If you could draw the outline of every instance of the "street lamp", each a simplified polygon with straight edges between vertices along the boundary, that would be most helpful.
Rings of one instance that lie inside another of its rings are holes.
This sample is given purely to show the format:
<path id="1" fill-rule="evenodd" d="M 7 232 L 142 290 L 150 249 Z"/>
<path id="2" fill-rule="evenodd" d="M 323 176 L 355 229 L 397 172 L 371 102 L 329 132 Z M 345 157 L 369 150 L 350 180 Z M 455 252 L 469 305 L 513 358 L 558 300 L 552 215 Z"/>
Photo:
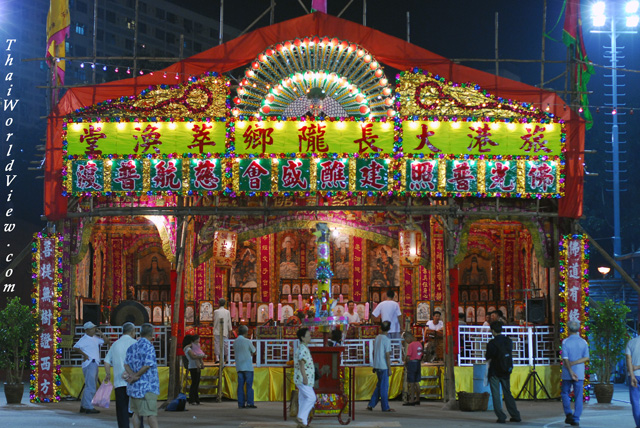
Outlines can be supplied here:
<path id="1" fill-rule="evenodd" d="M 592 33 L 602 33 L 610 36 L 611 44 L 608 54 L 611 67 L 611 85 L 612 93 L 606 95 L 611 97 L 611 103 L 606 105 L 611 106 L 611 114 L 612 122 L 606 124 L 611 125 L 611 152 L 612 156 L 613 208 L 613 219 L 614 225 L 613 248 L 614 256 L 621 255 L 620 210 L 620 155 L 619 144 L 625 144 L 619 140 L 619 127 L 618 116 L 626 114 L 618 109 L 620 99 L 626 94 L 618 93 L 618 88 L 624 86 L 618 83 L 618 60 L 625 57 L 620 56 L 623 46 L 617 46 L 617 37 L 621 34 L 636 34 L 639 21 L 638 11 L 640 3 L 636 0 L 625 2 L 624 8 L 620 8 L 621 2 L 609 2 L 599 1 L 592 6 L 592 14 L 593 26 L 600 29 L 591 30 Z M 619 28 L 619 21 L 624 21 L 626 28 Z M 608 22 L 610 29 L 605 29 Z M 617 271 L 615 277 L 619 277 Z M 619 124 L 624 125 L 625 121 Z"/>
<path id="2" fill-rule="evenodd" d="M 598 272 L 602 274 L 603 275 L 603 279 L 605 279 L 607 274 L 610 272 L 611 268 L 606 266 L 601 266 L 597 268 Z"/>

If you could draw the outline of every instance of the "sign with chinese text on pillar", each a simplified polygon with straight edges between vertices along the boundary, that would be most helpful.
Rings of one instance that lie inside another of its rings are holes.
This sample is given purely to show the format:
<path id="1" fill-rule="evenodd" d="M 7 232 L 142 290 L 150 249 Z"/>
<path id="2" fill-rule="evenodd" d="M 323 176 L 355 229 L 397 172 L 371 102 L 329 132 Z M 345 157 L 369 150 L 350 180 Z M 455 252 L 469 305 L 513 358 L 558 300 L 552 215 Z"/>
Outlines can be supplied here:
<path id="1" fill-rule="evenodd" d="M 566 323 L 570 321 L 578 321 L 583 327 L 587 320 L 589 304 L 588 297 L 588 270 L 589 252 L 587 239 L 581 235 L 565 235 L 559 244 L 560 254 L 560 282 L 559 286 L 560 300 L 560 307 L 561 339 L 567 336 Z M 584 329 L 581 329 L 581 333 L 584 333 Z"/>
<path id="2" fill-rule="evenodd" d="M 60 400 L 60 371 L 59 358 L 62 351 L 59 341 L 60 303 L 62 288 L 62 235 L 58 234 L 50 236 L 39 233 L 34 237 L 33 249 L 32 277 L 34 281 L 34 291 L 32 296 L 35 302 L 35 310 L 38 315 L 39 330 L 35 339 L 35 351 L 32 356 L 31 367 L 31 384 L 30 401 L 35 402 L 55 402 Z"/>
<path id="3" fill-rule="evenodd" d="M 214 235 L 213 250 L 213 256 L 217 266 L 231 266 L 232 262 L 236 259 L 237 233 L 223 230 L 216 230 Z"/>

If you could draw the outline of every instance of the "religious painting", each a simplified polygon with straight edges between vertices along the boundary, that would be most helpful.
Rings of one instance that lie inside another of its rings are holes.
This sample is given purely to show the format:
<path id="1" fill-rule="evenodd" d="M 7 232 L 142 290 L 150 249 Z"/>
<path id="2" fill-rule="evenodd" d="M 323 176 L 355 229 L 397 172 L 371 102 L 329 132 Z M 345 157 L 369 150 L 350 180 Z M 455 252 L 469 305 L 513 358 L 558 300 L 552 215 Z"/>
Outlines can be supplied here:
<path id="1" fill-rule="evenodd" d="M 479 300 L 479 291 L 477 288 L 473 287 L 472 286 L 469 292 L 469 300 L 473 302 L 475 302 Z"/>
<path id="2" fill-rule="evenodd" d="M 474 254 L 467 257 L 460 263 L 458 268 L 461 280 L 460 284 L 469 285 L 484 285 L 492 283 L 491 274 L 492 269 L 491 266 L 491 261 Z"/>
<path id="3" fill-rule="evenodd" d="M 185 310 L 185 322 L 187 325 L 191 325 L 195 324 L 195 302 L 190 301 L 186 303 Z"/>
<path id="4" fill-rule="evenodd" d="M 355 312 L 357 312 L 359 316 L 360 320 L 364 322 L 365 318 L 365 311 L 366 309 L 365 304 L 361 303 L 356 303 Z"/>
<path id="5" fill-rule="evenodd" d="M 157 324 L 162 324 L 163 320 L 163 307 L 161 303 L 159 302 L 154 302 L 153 307 L 153 312 L 152 323 Z"/>
<path id="6" fill-rule="evenodd" d="M 296 295 L 301 294 L 301 287 L 299 283 L 295 283 L 292 285 L 291 294 Z"/>
<path id="7" fill-rule="evenodd" d="M 339 284 L 333 284 L 332 287 L 332 294 L 334 297 L 339 295 L 340 293 L 341 295 L 341 289 Z"/>
<path id="8" fill-rule="evenodd" d="M 241 294 L 240 292 L 235 292 L 233 295 L 233 302 L 238 302 L 242 301 Z"/>
<path id="9" fill-rule="evenodd" d="M 257 274 L 258 270 L 257 263 L 258 259 L 256 255 L 256 252 L 253 241 L 245 241 L 242 247 L 238 249 L 238 256 L 232 265 L 230 277 L 231 287 L 257 288 Z"/>
<path id="10" fill-rule="evenodd" d="M 317 244 L 315 235 L 310 235 L 305 239 L 306 245 L 306 250 L 305 248 L 307 265 L 306 270 L 306 276 L 309 278 L 316 278 L 317 258 Z"/>
<path id="11" fill-rule="evenodd" d="M 290 284 L 286 283 L 282 285 L 281 294 L 282 296 L 286 296 L 290 294 L 291 294 L 291 288 Z"/>
<path id="12" fill-rule="evenodd" d="M 340 304 L 337 304 L 332 311 L 333 316 L 336 317 L 341 317 L 343 316 L 345 312 L 344 305 Z"/>
<path id="13" fill-rule="evenodd" d="M 167 326 L 168 325 L 171 323 L 171 305 L 169 304 L 165 304 L 164 307 L 164 322 Z"/>
<path id="14" fill-rule="evenodd" d="M 152 290 L 150 293 L 150 300 L 155 301 L 159 300 L 159 291 L 157 290 Z"/>
<path id="15" fill-rule="evenodd" d="M 199 301 L 199 320 L 202 324 L 202 322 L 213 322 L 213 302 L 209 300 Z"/>
<path id="16" fill-rule="evenodd" d="M 249 292 L 244 292 L 243 294 L 242 301 L 245 303 L 251 302 L 251 293 Z"/>
<path id="17" fill-rule="evenodd" d="M 430 312 L 430 301 L 419 301 L 417 305 L 416 312 L 416 322 L 421 323 L 425 323 L 431 319 Z"/>
<path id="18" fill-rule="evenodd" d="M 490 314 L 496 310 L 497 308 L 496 304 L 492 302 L 493 303 L 489 303 L 487 307 L 487 314 Z"/>
<path id="19" fill-rule="evenodd" d="M 372 297 L 371 298 L 373 302 L 379 303 L 380 301 L 380 293 L 376 291 L 372 293 Z"/>
<path id="20" fill-rule="evenodd" d="M 475 324 L 476 320 L 475 311 L 475 306 L 471 305 L 467 305 L 465 310 L 466 316 L 466 322 L 469 324 Z"/>
<path id="21" fill-rule="evenodd" d="M 286 232 L 278 235 L 279 240 L 281 240 L 279 245 L 280 263 L 280 278 L 286 279 L 297 278 L 299 277 L 299 243 L 297 234 L 293 232 Z"/>
<path id="22" fill-rule="evenodd" d="M 259 324 L 263 324 L 269 320 L 269 308 L 268 304 L 259 304 L 257 310 L 257 321 Z"/>
<path id="23" fill-rule="evenodd" d="M 514 301 L 513 320 L 515 324 L 520 323 L 526 321 L 525 318 L 526 316 L 525 305 L 523 301 Z"/>
<path id="24" fill-rule="evenodd" d="M 481 324 L 488 320 L 487 315 L 486 307 L 483 305 L 477 305 L 476 310 L 476 321 Z"/>
<path id="25" fill-rule="evenodd" d="M 487 287 L 480 287 L 480 301 L 485 301 L 485 302 L 489 300 L 489 288 Z"/>
<path id="26" fill-rule="evenodd" d="M 341 291 L 344 296 L 349 296 L 350 291 L 350 287 L 349 284 L 344 284 L 342 285 L 342 289 Z"/>
<path id="27" fill-rule="evenodd" d="M 465 290 L 460 293 L 460 301 L 465 302 L 469 300 L 469 294 L 467 290 Z"/>
<path id="28" fill-rule="evenodd" d="M 149 299 L 149 294 L 147 290 L 142 290 L 140 293 L 140 300 L 143 301 L 148 301 Z"/>
<path id="29" fill-rule="evenodd" d="M 152 252 L 138 260 L 138 284 L 156 286 L 163 285 L 170 286 L 170 275 L 171 267 L 170 263 L 164 255 L 160 252 Z"/>
<path id="30" fill-rule="evenodd" d="M 283 320 L 287 320 L 294 315 L 295 311 L 294 308 L 293 303 L 291 304 L 283 305 L 282 308 L 282 318 Z"/>
<path id="31" fill-rule="evenodd" d="M 334 255 L 334 278 L 349 278 L 350 267 L 349 240 L 349 236 L 345 235 L 338 235 L 332 242 L 334 250 L 333 257 Z"/>
<path id="32" fill-rule="evenodd" d="M 399 271 L 398 250 L 385 245 L 373 245 L 368 254 L 369 276 L 369 287 L 381 287 L 385 289 L 397 287 L 399 284 Z"/>
<path id="33" fill-rule="evenodd" d="M 302 285 L 302 291 L 301 289 L 303 295 L 307 295 L 311 294 L 311 283 L 307 282 Z"/>

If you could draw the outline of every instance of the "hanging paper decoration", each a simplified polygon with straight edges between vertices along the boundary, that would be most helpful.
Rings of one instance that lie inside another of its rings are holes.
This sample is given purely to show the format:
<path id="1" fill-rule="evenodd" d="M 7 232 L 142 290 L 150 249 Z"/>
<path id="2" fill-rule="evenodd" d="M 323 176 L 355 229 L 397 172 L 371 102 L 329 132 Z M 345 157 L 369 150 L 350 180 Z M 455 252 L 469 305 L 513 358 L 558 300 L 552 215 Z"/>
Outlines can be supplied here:
<path id="1" fill-rule="evenodd" d="M 48 235 L 41 233 L 34 235 L 34 241 L 32 245 L 32 277 L 34 284 L 32 296 L 35 312 L 38 316 L 39 322 L 39 329 L 32 343 L 30 402 L 56 402 L 60 400 L 60 360 L 62 353 L 60 338 L 60 311 L 62 295 L 62 257 L 64 237 L 60 234 Z"/>
<path id="2" fill-rule="evenodd" d="M 216 230 L 214 235 L 213 248 L 213 257 L 217 265 L 222 266 L 231 266 L 232 262 L 236 259 L 237 233 L 223 230 Z"/>
<path id="3" fill-rule="evenodd" d="M 406 266 L 413 266 L 418 264 L 422 255 L 422 233 L 418 230 L 403 230 L 399 232 L 399 246 L 400 264 Z"/>

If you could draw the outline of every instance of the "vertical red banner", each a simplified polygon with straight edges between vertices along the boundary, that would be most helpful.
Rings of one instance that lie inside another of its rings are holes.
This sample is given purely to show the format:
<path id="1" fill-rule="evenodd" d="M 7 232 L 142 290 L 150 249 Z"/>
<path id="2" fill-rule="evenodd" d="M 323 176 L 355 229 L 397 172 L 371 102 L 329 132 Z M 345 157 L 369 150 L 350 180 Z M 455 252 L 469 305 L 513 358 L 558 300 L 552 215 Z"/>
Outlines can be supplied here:
<path id="1" fill-rule="evenodd" d="M 414 267 L 403 267 L 404 285 L 404 315 L 409 316 L 413 318 L 415 304 L 414 306 L 413 296 L 414 280 L 413 282 Z M 402 329 L 404 330 L 404 326 Z"/>
<path id="2" fill-rule="evenodd" d="M 206 263 L 202 263 L 196 267 L 195 272 L 195 284 L 194 301 L 206 300 L 207 299 L 205 275 Z"/>
<path id="3" fill-rule="evenodd" d="M 511 290 L 515 289 L 514 288 L 514 279 L 515 281 L 514 272 L 515 260 L 514 255 L 516 251 L 515 248 L 515 237 L 512 233 L 508 234 L 505 231 L 504 242 L 503 256 L 504 262 L 504 282 L 505 286 L 509 285 Z M 501 290 L 502 294 L 502 299 L 509 299 L 513 296 L 506 296 L 506 290 Z"/>
<path id="4" fill-rule="evenodd" d="M 362 292 L 363 282 L 362 271 L 363 273 L 363 239 L 360 237 L 353 237 L 353 262 L 352 266 L 353 270 L 352 274 L 353 282 L 353 300 L 357 302 L 363 301 L 363 297 L 364 297 Z"/>
<path id="5" fill-rule="evenodd" d="M 173 268 L 170 273 L 171 293 L 171 301 L 172 315 L 171 320 L 172 330 L 178 339 L 178 343 L 182 343 L 185 334 L 184 313 L 185 304 L 184 297 L 186 294 L 184 288 L 187 281 L 185 276 L 183 273 L 182 282 L 183 285 L 182 292 L 183 290 L 180 307 L 177 307 L 175 299 L 177 282 L 177 271 Z M 173 314 L 175 310 L 178 310 L 178 324 L 173 324 Z M 177 351 L 178 355 L 183 355 L 183 350 L 179 345 Z"/>
<path id="6" fill-rule="evenodd" d="M 126 291 L 123 291 L 124 283 L 123 277 L 124 271 L 122 262 L 123 260 L 123 239 L 120 237 L 112 237 L 112 247 L 113 289 L 113 299 L 111 304 L 112 308 L 115 308 L 123 298 L 123 293 L 126 298 Z"/>
<path id="7" fill-rule="evenodd" d="M 431 272 L 425 266 L 419 266 L 419 300 L 431 300 Z"/>
<path id="8" fill-rule="evenodd" d="M 299 268 L 299 272 L 300 278 L 304 278 L 307 277 L 307 256 L 306 243 L 302 240 L 301 240 L 299 248 L 300 248 L 299 253 L 299 261 L 300 259 Z"/>
<path id="9" fill-rule="evenodd" d="M 258 264 L 260 271 L 260 281 L 262 302 L 271 302 L 271 285 L 270 244 L 270 235 L 261 236 L 259 243 L 260 247 L 259 250 L 260 258 Z"/>
<path id="10" fill-rule="evenodd" d="M 567 248 L 566 252 L 567 256 L 565 270 L 566 309 L 567 313 L 566 317 L 567 321 L 579 321 L 582 325 L 584 318 L 582 303 L 582 282 L 583 274 L 582 270 L 583 254 L 582 244 L 580 239 L 573 238 L 567 241 Z"/>
<path id="11" fill-rule="evenodd" d="M 445 260 L 444 247 L 444 243 L 442 233 L 434 237 L 434 247 L 433 262 L 434 260 L 433 271 L 434 274 L 433 281 L 434 288 L 432 297 L 435 301 L 442 302 L 444 297 L 443 293 L 444 275 Z"/>
<path id="12" fill-rule="evenodd" d="M 60 401 L 59 380 L 60 366 L 57 357 L 60 351 L 59 336 L 59 326 L 60 308 L 62 297 L 62 236 L 58 234 L 51 236 L 40 234 L 35 235 L 33 253 L 32 276 L 34 281 L 35 311 L 38 315 L 39 330 L 36 340 L 35 351 L 31 365 L 31 386 L 30 401 L 35 402 Z"/>
<path id="13" fill-rule="evenodd" d="M 214 272 L 214 299 L 216 303 L 220 298 L 222 298 L 224 294 L 224 278 L 225 268 L 216 266 Z"/>
<path id="14" fill-rule="evenodd" d="M 449 270 L 450 293 L 452 314 L 451 331 L 447 330 L 447 334 L 453 333 L 454 345 L 454 354 L 458 354 L 458 334 L 457 334 L 459 325 L 458 308 L 459 302 L 458 271 L 457 267 Z"/>

